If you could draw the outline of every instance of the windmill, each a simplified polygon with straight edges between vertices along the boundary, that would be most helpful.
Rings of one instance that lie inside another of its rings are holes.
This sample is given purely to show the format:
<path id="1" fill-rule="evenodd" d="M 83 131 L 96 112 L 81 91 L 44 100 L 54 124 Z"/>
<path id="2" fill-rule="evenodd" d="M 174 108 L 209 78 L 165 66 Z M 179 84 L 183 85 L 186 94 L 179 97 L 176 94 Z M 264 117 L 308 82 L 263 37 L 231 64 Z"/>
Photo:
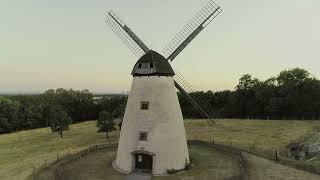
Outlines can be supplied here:
<path id="1" fill-rule="evenodd" d="M 184 168 L 189 159 L 186 137 L 181 109 L 179 103 L 176 91 L 177 88 L 181 93 L 203 117 L 207 119 L 210 124 L 214 124 L 212 109 L 210 106 L 203 106 L 206 102 L 189 94 L 190 90 L 190 85 L 186 83 L 181 75 L 175 73 L 170 64 L 187 46 L 222 10 L 215 2 L 211 1 L 196 14 L 196 15 L 174 38 L 163 50 L 164 56 L 148 48 L 143 42 L 113 11 L 108 12 L 106 21 L 109 27 L 138 58 L 131 73 L 133 76 L 132 86 L 129 94 L 121 130 L 116 160 L 113 164 L 115 168 L 125 173 L 129 173 L 135 170 L 144 170 L 156 175 L 166 174 L 168 169 L 172 169 L 179 170 Z"/>

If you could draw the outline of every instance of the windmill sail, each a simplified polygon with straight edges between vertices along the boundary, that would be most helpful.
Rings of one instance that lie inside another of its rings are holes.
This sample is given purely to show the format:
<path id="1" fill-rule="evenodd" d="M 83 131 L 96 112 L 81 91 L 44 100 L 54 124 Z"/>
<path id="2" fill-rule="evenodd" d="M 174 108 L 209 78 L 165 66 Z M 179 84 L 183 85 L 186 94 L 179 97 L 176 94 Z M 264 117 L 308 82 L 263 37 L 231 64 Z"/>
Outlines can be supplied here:
<path id="1" fill-rule="evenodd" d="M 211 125 L 216 123 L 212 120 L 212 116 L 205 111 L 198 103 L 194 98 L 190 96 L 188 92 L 176 81 L 174 81 L 175 86 L 187 99 L 192 105 L 203 117 L 207 118 Z"/>
<path id="2" fill-rule="evenodd" d="M 106 21 L 107 24 L 110 28 L 122 41 L 137 57 L 140 57 L 149 51 L 149 49 L 141 40 L 138 36 L 134 34 L 132 30 L 112 11 L 111 10 L 108 14 Z"/>
<path id="3" fill-rule="evenodd" d="M 201 9 L 201 11 L 197 13 L 195 17 L 180 31 L 168 45 L 164 48 L 163 52 L 166 56 L 168 60 L 173 61 L 190 42 L 208 25 L 214 18 L 222 12 L 222 10 L 215 2 L 211 0 L 205 7 Z"/>

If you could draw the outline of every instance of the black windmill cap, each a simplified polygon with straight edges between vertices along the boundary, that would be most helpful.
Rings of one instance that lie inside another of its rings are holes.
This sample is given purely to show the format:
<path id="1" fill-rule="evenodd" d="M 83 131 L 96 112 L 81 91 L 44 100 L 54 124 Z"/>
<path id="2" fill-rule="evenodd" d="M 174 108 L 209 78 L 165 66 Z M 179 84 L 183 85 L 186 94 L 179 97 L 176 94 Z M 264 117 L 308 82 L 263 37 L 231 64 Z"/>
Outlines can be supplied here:
<path id="1" fill-rule="evenodd" d="M 139 59 L 135 65 L 131 74 L 134 76 L 174 76 L 175 74 L 170 64 L 167 59 L 157 52 L 152 50 L 151 50 L 145 54 Z M 141 70 L 141 66 L 143 68 L 148 67 L 146 68 L 150 68 L 150 64 L 152 64 L 153 68 L 148 71 L 149 70 Z M 139 67 L 140 65 L 140 69 Z"/>

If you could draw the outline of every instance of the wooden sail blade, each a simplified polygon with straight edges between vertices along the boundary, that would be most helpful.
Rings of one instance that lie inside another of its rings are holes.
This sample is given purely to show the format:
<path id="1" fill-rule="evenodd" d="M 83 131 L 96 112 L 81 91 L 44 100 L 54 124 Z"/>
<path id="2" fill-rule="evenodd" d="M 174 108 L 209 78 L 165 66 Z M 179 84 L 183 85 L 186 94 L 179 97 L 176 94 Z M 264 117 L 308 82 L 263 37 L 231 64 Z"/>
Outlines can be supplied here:
<path id="1" fill-rule="evenodd" d="M 172 61 L 183 51 L 183 49 L 187 47 L 190 42 L 213 20 L 218 15 L 222 12 L 222 10 L 215 2 L 211 0 L 206 6 L 202 8 L 200 12 L 196 14 L 196 16 L 185 26 L 163 50 L 164 55 L 168 58 L 166 59 Z"/>
<path id="2" fill-rule="evenodd" d="M 206 112 L 198 103 L 192 96 L 190 96 L 188 92 L 176 81 L 174 81 L 175 86 L 186 98 L 191 104 L 203 117 L 207 118 L 208 122 L 212 125 L 215 124 L 214 120 L 212 118 L 209 113 Z"/>
<path id="3" fill-rule="evenodd" d="M 149 51 L 149 49 L 135 33 L 117 16 L 114 12 L 110 11 L 107 16 L 106 21 L 106 22 L 109 27 L 119 38 L 137 57 L 140 57 Z"/>

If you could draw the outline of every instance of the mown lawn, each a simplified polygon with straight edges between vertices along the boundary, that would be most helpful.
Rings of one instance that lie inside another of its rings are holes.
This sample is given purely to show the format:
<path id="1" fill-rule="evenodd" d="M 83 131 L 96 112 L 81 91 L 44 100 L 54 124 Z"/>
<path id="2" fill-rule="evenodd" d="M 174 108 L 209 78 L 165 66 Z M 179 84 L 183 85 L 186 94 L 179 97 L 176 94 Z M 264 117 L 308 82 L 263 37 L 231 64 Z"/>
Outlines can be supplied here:
<path id="1" fill-rule="evenodd" d="M 106 141 L 104 134 L 97 134 L 96 121 L 90 121 L 71 126 L 69 131 L 66 132 L 62 140 L 58 134 L 51 133 L 50 128 L 45 128 L 4 135 L 0 135 L 0 179 L 23 179 L 32 173 L 33 168 L 43 164 L 45 160 L 51 161 L 56 159 L 57 153 L 77 151 L 81 149 L 87 148 L 89 144 L 98 144 Z M 289 142 L 305 136 L 312 133 L 312 126 L 320 126 L 320 121 L 278 121 L 256 120 L 218 120 L 219 127 L 210 127 L 205 120 L 186 120 L 185 125 L 188 139 L 197 139 L 211 141 L 213 136 L 216 143 L 231 145 L 243 149 L 248 149 L 253 147 L 258 150 L 272 150 L 284 148 Z M 111 140 L 117 140 L 119 132 L 113 132 L 111 136 Z"/>

